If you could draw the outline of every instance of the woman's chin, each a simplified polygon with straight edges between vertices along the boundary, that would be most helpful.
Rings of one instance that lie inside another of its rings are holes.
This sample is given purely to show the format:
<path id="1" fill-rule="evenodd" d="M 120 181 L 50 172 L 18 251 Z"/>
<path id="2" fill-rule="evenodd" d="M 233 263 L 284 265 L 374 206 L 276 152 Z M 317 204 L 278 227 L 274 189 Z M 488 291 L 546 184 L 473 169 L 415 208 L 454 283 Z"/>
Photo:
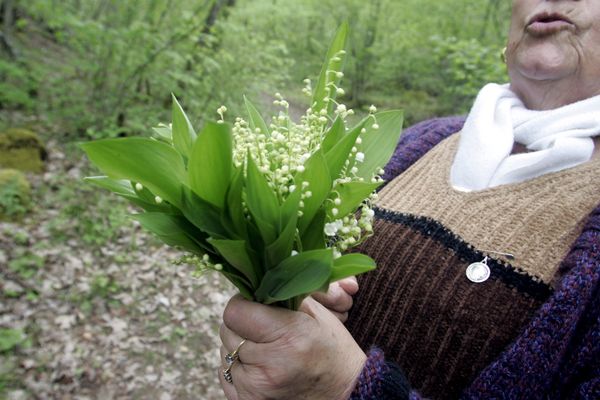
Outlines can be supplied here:
<path id="1" fill-rule="evenodd" d="M 517 55 L 514 67 L 518 70 L 520 74 L 530 79 L 547 80 L 561 79 L 575 72 L 577 68 L 577 57 L 572 54 L 573 49 L 564 48 L 563 46 L 548 43 L 529 47 Z"/>

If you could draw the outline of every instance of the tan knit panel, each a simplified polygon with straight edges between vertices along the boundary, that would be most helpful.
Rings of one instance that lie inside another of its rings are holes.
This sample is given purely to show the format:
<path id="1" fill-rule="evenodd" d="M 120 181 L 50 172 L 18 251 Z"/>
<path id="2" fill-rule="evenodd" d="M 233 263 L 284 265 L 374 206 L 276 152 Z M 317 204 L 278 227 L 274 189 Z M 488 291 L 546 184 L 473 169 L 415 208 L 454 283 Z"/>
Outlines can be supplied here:
<path id="1" fill-rule="evenodd" d="M 584 164 L 523 182 L 505 185 L 474 192 L 463 192 L 453 189 L 449 181 L 451 165 L 458 146 L 459 133 L 440 143 L 406 171 L 391 182 L 381 191 L 377 206 L 397 212 L 429 217 L 438 221 L 478 249 L 510 253 L 516 255 L 511 264 L 550 284 L 559 264 L 580 232 L 585 218 L 600 201 L 600 159 L 596 158 Z M 508 260 L 504 257 L 489 253 L 493 258 Z"/>

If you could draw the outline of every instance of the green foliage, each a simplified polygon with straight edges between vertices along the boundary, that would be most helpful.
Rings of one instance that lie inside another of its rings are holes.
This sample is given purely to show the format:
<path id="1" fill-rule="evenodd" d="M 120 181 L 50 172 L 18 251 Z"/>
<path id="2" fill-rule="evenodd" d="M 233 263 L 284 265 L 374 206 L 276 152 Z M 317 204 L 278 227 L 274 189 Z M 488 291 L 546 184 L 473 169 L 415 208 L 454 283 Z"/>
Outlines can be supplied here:
<path id="1" fill-rule="evenodd" d="M 93 249 L 97 249 L 118 238 L 121 226 L 128 220 L 126 206 L 122 200 L 95 191 L 89 186 L 63 176 L 57 176 L 56 186 L 57 190 L 45 193 L 49 203 L 58 206 L 57 214 L 49 224 L 50 232 L 54 241 L 61 242 L 76 238 Z M 86 199 L 85 203 L 81 199 Z"/>
<path id="2" fill-rule="evenodd" d="M 38 255 L 33 251 L 24 247 L 18 247 L 15 251 L 13 258 L 9 261 L 8 266 L 10 270 L 18 274 L 22 279 L 28 279 L 34 276 L 39 269 L 43 268 L 44 264 L 44 258 Z"/>
<path id="3" fill-rule="evenodd" d="M 4 219 L 9 220 L 16 220 L 22 217 L 29 209 L 31 200 L 31 191 L 29 183 L 24 175 L 19 171 L 11 169 L 0 169 L 0 220 Z"/>
<path id="4" fill-rule="evenodd" d="M 7 352 L 12 350 L 26 341 L 27 337 L 21 329 L 0 328 L 0 353 Z"/>
<path id="5" fill-rule="evenodd" d="M 333 246 L 337 229 L 329 235 L 330 246 L 326 246 L 324 235 L 326 225 L 342 226 L 353 218 L 359 208 L 366 212 L 360 221 L 352 219 L 361 239 L 363 230 L 372 233 L 369 216 L 373 214 L 366 203 L 372 192 L 382 183 L 380 170 L 390 158 L 400 135 L 403 119 L 402 111 L 391 111 L 375 114 L 375 109 L 354 127 L 346 131 L 344 122 L 350 113 L 345 105 L 334 102 L 332 92 L 338 88 L 348 29 L 347 24 L 342 24 L 329 49 L 314 94 L 312 106 L 297 126 L 284 111 L 274 118 L 271 132 L 252 103 L 245 99 L 250 121 L 247 125 L 238 118 L 233 129 L 222 119 L 217 123 L 207 122 L 198 136 L 177 100 L 173 98 L 171 134 L 165 126 L 156 129 L 157 139 L 133 138 L 96 140 L 81 145 L 92 162 L 107 176 L 94 177 L 88 180 L 128 199 L 147 211 L 134 216 L 143 227 L 154 233 L 166 243 L 188 250 L 200 265 L 220 271 L 236 285 L 244 296 L 268 304 L 275 303 L 295 309 L 304 296 L 327 285 L 333 276 L 345 276 L 373 269 L 374 263 L 365 256 L 343 259 L 334 266 L 334 256 L 340 257 L 338 248 Z M 288 104 L 280 98 L 277 102 L 287 110 Z M 357 243 L 353 237 L 345 245 Z"/>
<path id="6" fill-rule="evenodd" d="M 12 108 L 29 110 L 33 108 L 35 100 L 33 95 L 36 91 L 37 83 L 31 74 L 27 66 L 1 58 L 0 59 L 0 109 L 7 108 Z"/>
<path id="7" fill-rule="evenodd" d="M 111 277 L 104 274 L 99 274 L 93 278 L 90 287 L 89 298 L 98 297 L 105 299 L 107 299 L 118 293 L 121 289 L 118 283 L 114 281 Z"/>
<path id="8" fill-rule="evenodd" d="M 295 93 L 303 78 L 319 79 L 317 72 L 327 47 L 319 38 L 332 36 L 341 21 L 347 20 L 352 28 L 346 68 L 347 96 L 354 109 L 363 109 L 373 102 L 386 109 L 405 108 L 407 121 L 413 122 L 439 114 L 463 112 L 476 86 L 483 81 L 501 78 L 492 67 L 493 56 L 483 58 L 475 51 L 479 48 L 491 54 L 503 48 L 511 4 L 494 0 L 431 0 L 424 8 L 422 0 L 350 0 L 342 2 L 335 0 L 237 0 L 233 6 L 225 2 L 173 0 L 145 0 L 130 2 L 30 0 L 16 4 L 19 16 L 11 42 L 20 56 L 0 61 L 0 109 L 25 111 L 47 117 L 62 135 L 100 139 L 148 132 L 146 127 L 168 117 L 170 110 L 170 92 L 176 93 L 187 109 L 196 110 L 206 120 L 222 103 L 239 116 L 244 106 L 242 94 L 265 103 L 265 94 L 275 89 Z M 309 106 L 308 99 L 291 97 L 300 109 Z M 460 97 L 458 108 L 454 108 L 455 97 Z M 219 3 L 213 19 L 208 16 Z M 470 88 L 462 90 L 457 87 L 463 83 Z"/>
<path id="9" fill-rule="evenodd" d="M 467 112 L 480 88 L 488 82 L 496 82 L 501 83 L 507 81 L 507 75 L 505 66 L 500 60 L 500 50 L 486 46 L 474 39 L 462 40 L 453 37 L 443 38 L 436 37 L 432 39 L 435 44 L 434 53 L 441 76 L 446 84 L 440 88 L 440 97 L 446 109 L 440 110 L 446 113 Z"/>
<path id="10" fill-rule="evenodd" d="M 0 168 L 9 168 L 38 173 L 43 171 L 44 167 L 43 159 L 45 158 L 46 152 L 45 147 L 38 135 L 28 129 L 11 128 L 0 133 Z"/>

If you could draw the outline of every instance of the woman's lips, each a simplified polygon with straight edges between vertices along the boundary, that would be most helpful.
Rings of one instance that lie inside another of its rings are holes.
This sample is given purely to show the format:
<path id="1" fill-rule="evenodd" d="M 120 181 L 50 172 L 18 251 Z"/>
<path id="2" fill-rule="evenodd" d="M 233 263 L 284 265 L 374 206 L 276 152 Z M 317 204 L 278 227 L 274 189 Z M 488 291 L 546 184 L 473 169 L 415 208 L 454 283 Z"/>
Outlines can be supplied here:
<path id="1" fill-rule="evenodd" d="M 574 29 L 574 24 L 565 17 L 558 14 L 541 13 L 533 17 L 528 24 L 526 28 L 527 32 L 535 36 L 541 36 L 553 34 L 565 30 L 570 30 Z"/>

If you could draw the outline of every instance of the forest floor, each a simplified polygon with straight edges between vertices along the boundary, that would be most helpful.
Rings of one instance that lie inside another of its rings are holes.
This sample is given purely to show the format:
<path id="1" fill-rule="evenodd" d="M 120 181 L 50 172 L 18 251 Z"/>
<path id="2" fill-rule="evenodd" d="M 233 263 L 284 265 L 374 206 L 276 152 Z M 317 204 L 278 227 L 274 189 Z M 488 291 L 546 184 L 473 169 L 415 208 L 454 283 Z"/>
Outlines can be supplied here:
<path id="1" fill-rule="evenodd" d="M 224 306 L 235 289 L 215 273 L 193 278 L 191 267 L 171 263 L 181 254 L 163 245 L 140 229 L 127 215 L 134 211 L 118 198 L 91 187 L 82 181 L 89 169 L 80 151 L 50 142 L 45 174 L 29 176 L 34 192 L 34 210 L 20 223 L 0 223 L 0 399 L 208 399 L 223 399 L 217 376 L 220 365 L 218 331 Z"/>

